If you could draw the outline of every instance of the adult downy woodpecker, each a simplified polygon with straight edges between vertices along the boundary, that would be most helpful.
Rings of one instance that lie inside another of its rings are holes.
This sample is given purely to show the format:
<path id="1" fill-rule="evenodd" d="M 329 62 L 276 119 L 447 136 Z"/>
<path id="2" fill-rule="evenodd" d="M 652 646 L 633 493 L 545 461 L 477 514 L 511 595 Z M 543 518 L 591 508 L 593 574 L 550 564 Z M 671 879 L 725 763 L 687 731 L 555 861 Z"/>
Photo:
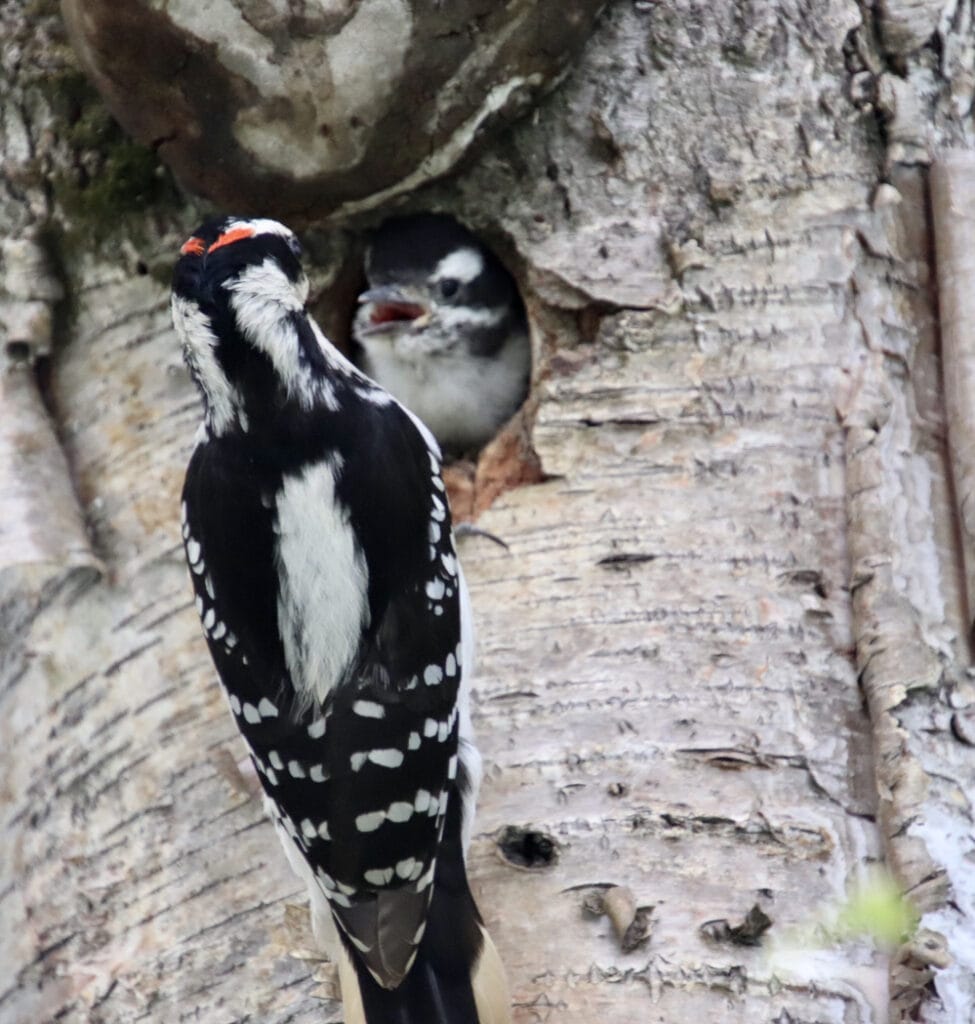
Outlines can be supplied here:
<path id="1" fill-rule="evenodd" d="M 426 423 L 447 450 L 459 452 L 479 447 L 492 437 L 526 397 L 530 367 L 530 347 L 524 307 L 514 281 L 496 257 L 465 228 L 446 215 L 420 214 L 387 220 L 372 237 L 366 256 L 367 290 L 359 297 L 360 307 L 354 321 L 354 336 L 362 350 L 358 365 Z"/>
<path id="2" fill-rule="evenodd" d="M 464 862 L 480 768 L 467 708 L 473 650 L 469 602 L 453 542 L 438 445 L 424 425 L 334 349 L 305 310 L 308 285 L 293 232 L 272 220 L 222 218 L 205 223 L 183 246 L 174 277 L 172 312 L 187 364 L 203 396 L 204 420 L 186 475 L 182 505 L 183 541 L 206 641 L 263 787 L 267 807 L 292 866 L 308 886 L 316 934 L 338 961 L 347 1022 L 373 1024 L 502 1024 L 510 1019 L 503 969 L 469 891 Z"/>

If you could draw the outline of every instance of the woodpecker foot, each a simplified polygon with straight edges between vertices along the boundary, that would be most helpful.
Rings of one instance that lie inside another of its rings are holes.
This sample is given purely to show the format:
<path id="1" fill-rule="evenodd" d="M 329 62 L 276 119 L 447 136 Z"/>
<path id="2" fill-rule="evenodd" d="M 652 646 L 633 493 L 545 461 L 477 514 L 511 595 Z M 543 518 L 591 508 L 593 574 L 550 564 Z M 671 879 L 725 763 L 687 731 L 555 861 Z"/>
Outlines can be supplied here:
<path id="1" fill-rule="evenodd" d="M 476 536 L 488 539 L 499 545 L 507 551 L 510 551 L 510 547 L 503 539 L 488 531 L 469 522 L 462 522 L 455 525 L 454 530 L 455 535 L 459 538 L 467 536 Z"/>

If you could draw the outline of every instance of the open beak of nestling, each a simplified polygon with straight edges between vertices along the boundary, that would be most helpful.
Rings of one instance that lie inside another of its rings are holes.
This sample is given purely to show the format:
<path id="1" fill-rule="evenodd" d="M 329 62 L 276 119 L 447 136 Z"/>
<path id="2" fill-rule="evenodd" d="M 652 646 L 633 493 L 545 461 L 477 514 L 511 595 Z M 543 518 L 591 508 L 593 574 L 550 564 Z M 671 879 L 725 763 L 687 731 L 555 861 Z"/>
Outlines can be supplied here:
<path id="1" fill-rule="evenodd" d="M 359 328 L 369 333 L 392 329 L 407 324 L 415 329 L 423 329 L 430 321 L 430 311 L 429 307 L 417 301 L 394 286 L 380 286 L 367 290 L 358 296 L 359 303 L 366 308 L 365 324 Z"/>

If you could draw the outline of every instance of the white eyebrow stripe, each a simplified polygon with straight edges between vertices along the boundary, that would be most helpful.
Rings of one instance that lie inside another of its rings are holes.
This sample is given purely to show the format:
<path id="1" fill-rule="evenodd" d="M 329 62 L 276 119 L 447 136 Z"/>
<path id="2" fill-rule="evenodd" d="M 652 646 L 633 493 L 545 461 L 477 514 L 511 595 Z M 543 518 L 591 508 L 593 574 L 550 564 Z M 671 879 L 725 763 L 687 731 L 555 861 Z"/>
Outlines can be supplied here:
<path id="1" fill-rule="evenodd" d="M 251 229 L 255 235 L 272 234 L 288 239 L 294 236 L 293 232 L 284 225 L 274 220 L 265 218 L 257 218 L 245 220 L 233 220 L 225 227 L 225 232 L 241 229 Z"/>
<path id="2" fill-rule="evenodd" d="M 474 280 L 484 270 L 484 259 L 482 255 L 476 248 L 466 247 L 450 253 L 440 261 L 435 270 L 433 276 L 434 280 L 453 278 L 465 284 Z"/>

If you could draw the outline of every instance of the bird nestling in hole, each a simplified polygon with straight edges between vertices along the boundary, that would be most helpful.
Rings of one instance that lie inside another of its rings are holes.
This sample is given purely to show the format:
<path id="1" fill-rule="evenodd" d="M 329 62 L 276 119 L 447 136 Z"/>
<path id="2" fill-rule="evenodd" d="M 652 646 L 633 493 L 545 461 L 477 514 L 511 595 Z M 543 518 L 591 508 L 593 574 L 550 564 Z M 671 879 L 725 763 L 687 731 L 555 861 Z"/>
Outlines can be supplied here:
<path id="1" fill-rule="evenodd" d="M 368 283 L 353 323 L 353 336 L 358 348 L 356 364 L 425 422 L 448 453 L 458 455 L 480 449 L 522 404 L 528 389 L 531 360 L 529 334 L 524 305 L 514 280 L 495 255 L 464 227 L 447 215 L 426 213 L 388 219 L 370 238 L 364 267 Z"/>

